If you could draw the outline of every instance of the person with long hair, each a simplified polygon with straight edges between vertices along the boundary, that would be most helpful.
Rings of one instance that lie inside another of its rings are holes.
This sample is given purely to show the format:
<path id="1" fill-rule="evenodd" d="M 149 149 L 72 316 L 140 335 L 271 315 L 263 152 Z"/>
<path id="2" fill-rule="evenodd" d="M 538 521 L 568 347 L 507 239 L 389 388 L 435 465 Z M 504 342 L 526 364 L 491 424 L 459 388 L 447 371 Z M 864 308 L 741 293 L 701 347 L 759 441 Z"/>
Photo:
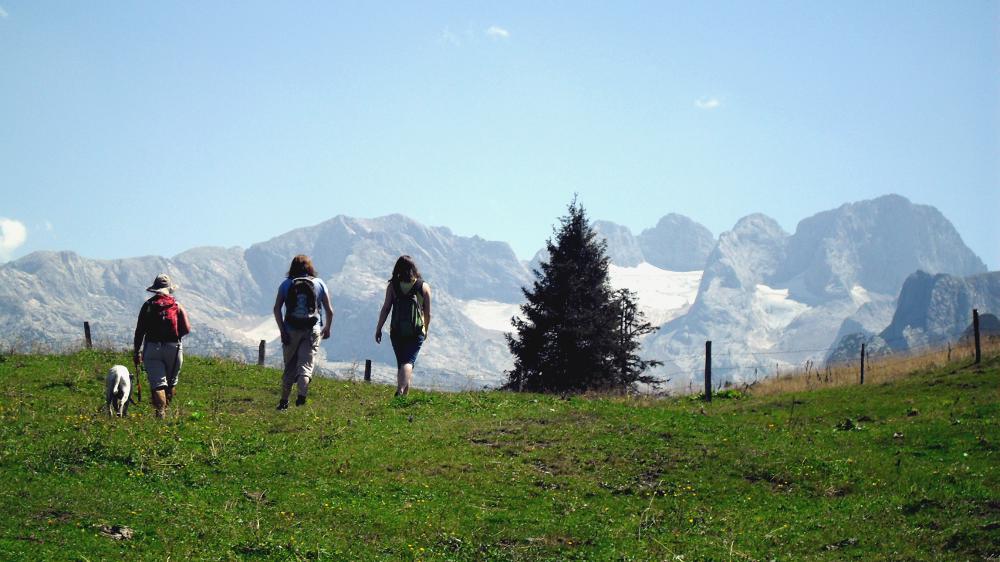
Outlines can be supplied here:
<path id="1" fill-rule="evenodd" d="M 281 398 L 276 409 L 286 411 L 293 384 L 298 386 L 297 407 L 305 404 L 310 381 L 313 374 L 314 364 L 321 340 L 330 338 L 333 316 L 333 310 L 326 284 L 319 278 L 310 258 L 305 255 L 297 255 L 292 260 L 286 278 L 279 286 L 273 312 L 280 331 L 284 363 Z M 325 312 L 325 323 L 320 314 L 320 306 Z M 282 306 L 286 310 L 282 316 Z"/>
<path id="2" fill-rule="evenodd" d="M 375 342 L 381 344 L 383 327 L 391 311 L 390 338 L 397 363 L 397 383 L 396 396 L 406 396 L 412 379 L 413 368 L 419 351 L 427 336 L 431 317 L 431 286 L 423 280 L 415 263 L 409 255 L 403 255 L 398 258 L 393 269 L 392 276 L 388 283 L 375 332 Z"/>

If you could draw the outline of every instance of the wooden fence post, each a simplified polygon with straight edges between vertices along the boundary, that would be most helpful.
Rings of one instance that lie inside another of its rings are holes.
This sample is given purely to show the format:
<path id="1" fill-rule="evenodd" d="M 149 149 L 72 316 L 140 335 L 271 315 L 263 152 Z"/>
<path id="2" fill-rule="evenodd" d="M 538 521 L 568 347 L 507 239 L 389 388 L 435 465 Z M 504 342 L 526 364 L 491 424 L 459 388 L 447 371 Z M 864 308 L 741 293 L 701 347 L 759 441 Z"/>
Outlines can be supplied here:
<path id="1" fill-rule="evenodd" d="M 712 341 L 706 341 L 705 356 L 705 401 L 710 403 L 712 399 L 711 372 L 711 347 Z"/>
<path id="2" fill-rule="evenodd" d="M 266 341 L 262 339 L 259 344 L 258 355 L 258 366 L 264 366 L 265 362 L 266 345 Z"/>
<path id="3" fill-rule="evenodd" d="M 92 339 L 90 325 L 88 321 L 85 321 L 84 324 L 85 340 L 85 344 L 87 349 L 92 349 Z"/>
<path id="4" fill-rule="evenodd" d="M 973 309 L 973 325 L 975 349 L 975 364 L 980 364 L 981 360 L 980 333 L 980 326 L 978 309 Z"/>
<path id="5" fill-rule="evenodd" d="M 860 384 L 862 385 L 864 384 L 865 366 L 865 349 L 866 345 L 863 341 L 861 348 L 860 363 Z"/>
<path id="6" fill-rule="evenodd" d="M 372 363 L 370 359 L 366 359 L 365 363 L 364 382 L 371 382 Z"/>

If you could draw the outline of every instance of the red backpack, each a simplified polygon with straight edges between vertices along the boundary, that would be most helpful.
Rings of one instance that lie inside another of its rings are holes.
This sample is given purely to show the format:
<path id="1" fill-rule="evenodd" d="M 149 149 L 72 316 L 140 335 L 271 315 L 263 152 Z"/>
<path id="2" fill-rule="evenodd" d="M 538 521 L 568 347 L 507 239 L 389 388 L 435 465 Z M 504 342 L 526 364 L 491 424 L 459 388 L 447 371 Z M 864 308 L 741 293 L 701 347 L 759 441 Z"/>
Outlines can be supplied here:
<path id="1" fill-rule="evenodd" d="M 181 333 L 181 326 L 179 326 L 179 307 L 176 301 L 172 296 L 165 294 L 158 294 L 147 301 L 146 326 L 146 341 L 171 342 L 178 341 L 186 333 Z"/>

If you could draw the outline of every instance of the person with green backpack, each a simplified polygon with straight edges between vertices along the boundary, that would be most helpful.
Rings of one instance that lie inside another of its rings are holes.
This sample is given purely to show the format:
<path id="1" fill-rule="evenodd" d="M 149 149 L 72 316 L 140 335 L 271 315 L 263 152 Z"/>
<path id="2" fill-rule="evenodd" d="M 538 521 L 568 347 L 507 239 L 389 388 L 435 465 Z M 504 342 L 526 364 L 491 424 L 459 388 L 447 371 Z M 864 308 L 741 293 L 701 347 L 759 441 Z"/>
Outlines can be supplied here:
<path id="1" fill-rule="evenodd" d="M 405 396 L 408 392 L 417 355 L 427 335 L 431 317 L 431 290 L 429 284 L 423 280 L 415 263 L 409 255 L 403 255 L 397 259 L 391 277 L 386 288 L 385 299 L 380 311 L 375 337 L 376 344 L 381 344 L 383 327 L 391 311 L 390 338 L 397 363 L 397 383 L 396 396 Z"/>

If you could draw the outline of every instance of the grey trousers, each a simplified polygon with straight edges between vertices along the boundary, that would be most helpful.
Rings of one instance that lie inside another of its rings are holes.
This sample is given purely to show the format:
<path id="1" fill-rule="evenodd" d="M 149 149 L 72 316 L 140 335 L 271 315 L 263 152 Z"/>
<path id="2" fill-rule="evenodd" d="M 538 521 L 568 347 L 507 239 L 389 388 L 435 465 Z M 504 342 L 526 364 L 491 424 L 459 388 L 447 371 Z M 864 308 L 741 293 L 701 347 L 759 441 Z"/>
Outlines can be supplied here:
<path id="1" fill-rule="evenodd" d="M 289 343 L 283 346 L 284 369 L 283 376 L 283 384 L 287 387 L 297 383 L 299 395 L 305 396 L 313 373 L 315 360 L 321 340 L 320 329 L 318 325 L 316 327 L 298 330 L 294 329 L 288 329 Z"/>

